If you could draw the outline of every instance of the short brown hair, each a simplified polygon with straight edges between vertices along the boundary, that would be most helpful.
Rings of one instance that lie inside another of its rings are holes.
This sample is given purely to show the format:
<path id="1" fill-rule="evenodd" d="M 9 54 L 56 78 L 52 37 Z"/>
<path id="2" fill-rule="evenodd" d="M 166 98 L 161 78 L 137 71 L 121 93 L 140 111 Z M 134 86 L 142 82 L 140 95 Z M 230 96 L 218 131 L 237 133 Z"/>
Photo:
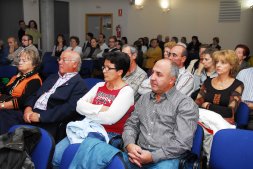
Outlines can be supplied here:
<path id="1" fill-rule="evenodd" d="M 238 73 L 239 67 L 239 60 L 236 54 L 233 50 L 220 50 L 222 51 L 217 51 L 213 53 L 213 58 L 215 62 L 220 61 L 218 60 L 222 60 L 230 64 L 232 68 L 231 69 L 229 73 L 230 76 L 233 77 Z"/>

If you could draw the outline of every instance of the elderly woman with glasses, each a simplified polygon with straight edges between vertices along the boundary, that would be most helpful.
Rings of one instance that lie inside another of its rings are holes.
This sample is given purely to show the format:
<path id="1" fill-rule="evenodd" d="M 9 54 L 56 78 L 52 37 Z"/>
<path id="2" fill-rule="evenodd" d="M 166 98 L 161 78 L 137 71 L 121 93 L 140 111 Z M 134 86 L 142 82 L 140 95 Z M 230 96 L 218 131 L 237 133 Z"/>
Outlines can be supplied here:
<path id="1" fill-rule="evenodd" d="M 134 93 L 131 87 L 126 84 L 122 79 L 127 72 L 129 68 L 130 64 L 130 59 L 128 55 L 124 53 L 120 52 L 109 52 L 104 55 L 105 59 L 104 64 L 102 67 L 105 82 L 98 83 L 87 93 L 83 97 L 78 100 L 76 109 L 78 113 L 85 116 L 93 121 L 103 125 L 104 128 L 108 135 L 109 139 L 118 136 L 122 134 L 124 125 L 133 110 L 134 100 Z M 57 144 L 54 156 L 53 163 L 55 167 L 59 166 L 64 151 L 70 143 L 68 132 L 67 132 L 68 137 L 67 137 Z M 117 141 L 112 143 L 113 146 L 117 147 L 119 142 Z"/>
<path id="2" fill-rule="evenodd" d="M 39 66 L 40 60 L 39 56 L 32 50 L 30 49 L 24 49 L 21 53 L 18 60 L 19 61 L 17 66 L 18 70 L 18 74 L 12 77 L 9 82 L 4 88 L 0 90 L 0 111 L 5 110 L 8 109 L 19 109 L 23 110 L 25 101 L 27 100 L 29 96 L 39 89 L 42 83 L 42 81 L 37 71 L 37 67 Z M 2 113 L 0 112 L 0 116 Z"/>

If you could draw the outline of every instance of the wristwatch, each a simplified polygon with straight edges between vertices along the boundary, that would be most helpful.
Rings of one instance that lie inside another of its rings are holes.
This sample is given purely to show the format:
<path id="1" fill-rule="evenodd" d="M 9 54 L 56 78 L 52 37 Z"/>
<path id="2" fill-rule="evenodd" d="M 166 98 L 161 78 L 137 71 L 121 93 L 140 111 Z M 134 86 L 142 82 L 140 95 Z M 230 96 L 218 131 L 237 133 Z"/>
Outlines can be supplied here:
<path id="1" fill-rule="evenodd" d="M 1 109 L 4 109 L 5 106 L 3 101 L 1 104 Z"/>

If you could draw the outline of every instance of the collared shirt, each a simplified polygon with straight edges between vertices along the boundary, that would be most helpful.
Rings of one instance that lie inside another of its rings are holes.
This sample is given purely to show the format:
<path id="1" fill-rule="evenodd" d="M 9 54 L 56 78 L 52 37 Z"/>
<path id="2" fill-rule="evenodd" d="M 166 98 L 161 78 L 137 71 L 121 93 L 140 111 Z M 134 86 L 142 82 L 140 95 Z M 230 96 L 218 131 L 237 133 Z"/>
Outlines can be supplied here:
<path id="1" fill-rule="evenodd" d="M 236 78 L 237 79 L 243 82 L 244 84 L 244 88 L 242 96 L 242 100 L 245 101 L 253 101 L 253 68 L 246 68 L 248 69 L 244 69 L 239 72 Z"/>
<path id="2" fill-rule="evenodd" d="M 185 67 L 179 69 L 179 74 L 176 82 L 175 85 L 177 89 L 178 90 L 182 93 L 188 96 L 190 96 L 194 90 L 194 79 L 192 74 L 185 69 Z M 140 94 L 144 94 L 149 92 L 152 91 L 151 88 L 150 79 L 151 77 L 147 78 L 149 79 L 144 80 L 138 90 L 139 95 Z"/>
<path id="3" fill-rule="evenodd" d="M 134 91 L 134 95 L 135 101 L 137 101 L 140 95 L 138 92 L 138 89 L 142 82 L 146 79 L 147 79 L 147 73 L 143 70 L 137 65 L 136 69 L 130 74 L 129 75 L 125 75 L 123 78 L 123 79 Z"/>
<path id="4" fill-rule="evenodd" d="M 62 76 L 61 76 L 59 72 L 58 75 L 59 73 L 59 78 L 58 79 L 54 85 L 49 91 L 44 93 L 44 94 L 39 97 L 34 106 L 34 110 L 36 108 L 42 110 L 46 110 L 47 108 L 47 104 L 50 97 L 56 90 L 57 88 L 65 83 L 70 79 L 76 75 L 77 73 L 78 72 L 74 72 L 72 73 L 67 73 Z"/>
<path id="5" fill-rule="evenodd" d="M 156 162 L 167 159 L 177 158 L 181 156 L 186 150 L 190 150 L 192 145 L 193 139 L 194 134 L 197 126 L 198 114 L 198 107 L 192 99 L 178 91 L 174 87 L 161 96 L 160 102 L 157 102 L 155 98 L 155 93 L 151 92 L 144 95 L 140 97 L 140 98 L 135 106 L 135 110 L 127 121 L 124 128 L 123 136 L 124 146 L 126 146 L 131 143 L 136 144 L 136 139 L 138 145 L 144 149 L 149 150 L 152 155 L 153 161 Z"/>

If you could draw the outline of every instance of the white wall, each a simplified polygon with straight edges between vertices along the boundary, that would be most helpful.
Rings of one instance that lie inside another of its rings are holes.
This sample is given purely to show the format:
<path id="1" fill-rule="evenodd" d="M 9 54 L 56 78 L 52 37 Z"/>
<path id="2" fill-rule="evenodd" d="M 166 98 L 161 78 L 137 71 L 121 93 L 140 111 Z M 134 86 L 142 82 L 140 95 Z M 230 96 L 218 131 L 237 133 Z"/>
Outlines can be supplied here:
<path id="1" fill-rule="evenodd" d="M 39 0 L 23 0 L 24 16 L 24 20 L 27 25 L 30 20 L 35 20 L 39 29 L 40 26 L 38 25 L 40 24 L 39 19 L 40 19 L 39 16 Z"/>
<path id="2" fill-rule="evenodd" d="M 152 38 L 159 34 L 179 37 L 186 36 L 189 42 L 192 35 L 197 35 L 202 43 L 211 43 L 214 36 L 220 37 L 220 44 L 223 49 L 232 49 L 239 43 L 243 43 L 248 45 L 253 53 L 253 33 L 252 35 L 253 25 L 252 18 L 253 14 L 253 10 L 245 6 L 245 2 L 250 0 L 242 0 L 242 7 L 241 20 L 240 22 L 226 23 L 218 23 L 219 5 L 220 0 L 171 0 L 171 10 L 167 13 L 162 12 L 161 8 L 159 7 L 158 0 L 145 0 L 144 7 L 142 10 L 138 10 L 131 6 L 130 5 L 128 0 L 64 0 L 69 1 L 70 7 L 70 35 L 78 35 L 82 44 L 85 38 L 85 13 L 113 13 L 113 34 L 115 34 L 115 26 L 120 24 L 122 29 L 122 36 L 127 36 L 131 44 L 139 37 L 147 36 Z M 37 17 L 37 14 L 34 15 L 33 11 L 37 10 L 29 10 L 28 12 L 25 1 L 38 1 L 36 0 L 24 0 L 25 19 Z M 118 15 L 118 9 L 122 9 L 124 15 L 120 17 Z"/>

